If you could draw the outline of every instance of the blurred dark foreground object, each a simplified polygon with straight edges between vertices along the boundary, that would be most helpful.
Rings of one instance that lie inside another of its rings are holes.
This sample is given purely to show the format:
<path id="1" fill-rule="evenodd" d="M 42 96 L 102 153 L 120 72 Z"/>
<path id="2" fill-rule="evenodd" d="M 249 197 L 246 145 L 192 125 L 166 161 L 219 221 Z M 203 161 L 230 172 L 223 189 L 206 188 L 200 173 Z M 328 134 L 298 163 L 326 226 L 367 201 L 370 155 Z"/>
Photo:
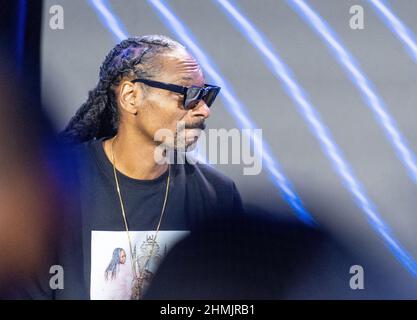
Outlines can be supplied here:
<path id="1" fill-rule="evenodd" d="M 0 108 L 1 112 L 0 121 L 0 277 L 0 297 L 8 298 L 15 288 L 32 277 L 40 270 L 50 270 L 47 260 L 53 251 L 57 236 L 62 231 L 60 222 L 64 216 L 66 194 L 71 192 L 68 184 L 71 174 L 66 174 L 65 159 L 56 140 L 54 131 L 37 98 L 37 94 L 32 94 L 33 84 L 26 82 L 32 77 L 24 78 L 19 78 L 14 68 L 7 65 L 5 56 L 0 55 Z"/>
<path id="2" fill-rule="evenodd" d="M 158 270 L 146 294 L 144 299 L 339 299 L 360 298 L 364 296 L 349 287 L 350 276 L 348 268 L 358 262 L 325 233 L 297 222 L 283 222 L 270 215 L 254 212 L 243 217 L 216 218 L 206 222 L 170 251 Z"/>

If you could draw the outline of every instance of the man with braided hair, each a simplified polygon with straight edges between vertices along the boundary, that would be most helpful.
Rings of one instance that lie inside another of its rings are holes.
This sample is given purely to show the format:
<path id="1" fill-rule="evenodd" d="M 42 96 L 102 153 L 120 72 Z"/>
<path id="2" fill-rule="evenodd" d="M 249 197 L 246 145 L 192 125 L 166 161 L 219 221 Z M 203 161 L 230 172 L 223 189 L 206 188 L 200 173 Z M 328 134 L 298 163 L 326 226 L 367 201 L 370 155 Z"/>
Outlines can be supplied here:
<path id="1" fill-rule="evenodd" d="M 156 161 L 155 152 L 163 144 L 167 150 L 179 150 L 177 125 L 183 123 L 184 148 L 195 143 L 210 113 L 210 107 L 219 91 L 219 87 L 206 84 L 200 66 L 181 44 L 167 37 L 154 35 L 124 39 L 110 51 L 100 68 L 98 85 L 89 93 L 87 101 L 83 104 L 61 134 L 61 138 L 72 145 L 76 154 L 80 199 L 79 224 L 72 222 L 70 238 L 63 241 L 65 245 L 58 250 L 56 263 L 62 266 L 65 273 L 65 282 L 62 290 L 43 290 L 56 298 L 108 299 L 114 295 L 107 288 L 127 288 L 123 295 L 132 299 L 142 298 L 146 288 L 160 261 L 177 241 L 188 234 L 199 222 L 216 214 L 239 213 L 243 211 L 240 197 L 234 182 L 208 165 L 174 161 L 169 163 Z M 126 253 L 125 262 L 118 265 L 120 276 L 113 278 L 105 277 L 105 271 L 115 248 L 124 248 Z M 161 129 L 176 133 L 159 140 L 154 138 Z M 108 285 L 113 281 L 121 281 L 115 285 Z"/>

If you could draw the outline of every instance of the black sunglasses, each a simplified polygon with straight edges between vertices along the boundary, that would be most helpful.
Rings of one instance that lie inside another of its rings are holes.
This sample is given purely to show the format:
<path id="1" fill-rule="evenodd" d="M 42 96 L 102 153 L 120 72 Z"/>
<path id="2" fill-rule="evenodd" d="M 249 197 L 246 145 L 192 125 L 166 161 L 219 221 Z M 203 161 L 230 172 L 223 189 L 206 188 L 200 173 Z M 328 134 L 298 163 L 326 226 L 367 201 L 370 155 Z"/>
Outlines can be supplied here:
<path id="1" fill-rule="evenodd" d="M 178 93 L 184 95 L 183 105 L 185 109 L 194 109 L 202 99 L 209 108 L 213 103 L 221 88 L 217 86 L 214 86 L 206 84 L 202 87 L 195 86 L 187 87 L 156 81 L 145 79 L 135 79 L 130 82 L 140 82 L 152 87 L 163 89 Z"/>

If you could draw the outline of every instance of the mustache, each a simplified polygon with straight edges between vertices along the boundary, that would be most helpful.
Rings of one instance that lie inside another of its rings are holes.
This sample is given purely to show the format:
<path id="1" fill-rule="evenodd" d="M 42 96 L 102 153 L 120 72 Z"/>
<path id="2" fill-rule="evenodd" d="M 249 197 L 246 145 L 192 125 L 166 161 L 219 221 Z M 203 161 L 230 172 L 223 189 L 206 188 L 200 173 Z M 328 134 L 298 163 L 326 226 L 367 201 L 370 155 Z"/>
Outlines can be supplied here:
<path id="1" fill-rule="evenodd" d="M 199 121 L 194 123 L 189 124 L 185 124 L 185 129 L 199 129 L 204 130 L 206 128 L 206 124 L 205 124 L 204 120 Z"/>

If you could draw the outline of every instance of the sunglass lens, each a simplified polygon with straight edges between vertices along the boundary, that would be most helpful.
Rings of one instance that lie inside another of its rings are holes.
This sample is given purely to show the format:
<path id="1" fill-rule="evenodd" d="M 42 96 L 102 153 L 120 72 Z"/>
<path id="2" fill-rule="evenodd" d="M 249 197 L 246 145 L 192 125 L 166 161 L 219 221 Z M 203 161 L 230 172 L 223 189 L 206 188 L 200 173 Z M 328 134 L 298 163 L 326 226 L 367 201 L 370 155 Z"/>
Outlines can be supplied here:
<path id="1" fill-rule="evenodd" d="M 195 99 L 190 101 L 186 104 L 185 108 L 187 109 L 191 109 L 195 108 L 198 104 L 200 100 L 201 99 Z"/>
<path id="2" fill-rule="evenodd" d="M 203 98 L 203 99 L 209 108 L 212 105 L 219 91 L 217 88 L 210 88 L 210 89 L 206 91 L 206 93 Z"/>
<path id="3" fill-rule="evenodd" d="M 200 96 L 201 88 L 197 87 L 192 87 L 187 90 L 187 94 L 184 106 L 187 109 L 191 109 L 195 107 L 197 107 L 196 106 L 200 100 Z"/>
<path id="4" fill-rule="evenodd" d="M 208 86 L 204 88 L 194 87 L 189 88 L 187 92 L 187 97 L 184 105 L 186 109 L 191 109 L 196 107 L 202 98 L 209 108 L 213 103 L 221 88 L 217 87 L 210 87 Z"/>

